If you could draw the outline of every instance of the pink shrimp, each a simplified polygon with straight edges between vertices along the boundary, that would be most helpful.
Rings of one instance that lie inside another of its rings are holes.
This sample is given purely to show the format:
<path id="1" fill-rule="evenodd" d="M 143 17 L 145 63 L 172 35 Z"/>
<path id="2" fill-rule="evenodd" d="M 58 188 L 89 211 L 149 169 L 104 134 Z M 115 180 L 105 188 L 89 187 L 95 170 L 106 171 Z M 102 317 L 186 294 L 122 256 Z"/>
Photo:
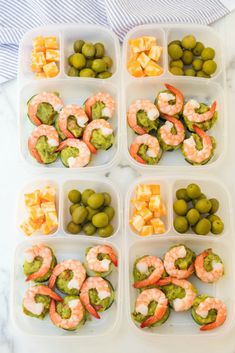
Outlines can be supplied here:
<path id="1" fill-rule="evenodd" d="M 49 280 L 49 288 L 53 288 L 55 284 L 57 278 L 63 271 L 70 270 L 72 271 L 73 275 L 72 279 L 69 281 L 67 285 L 69 289 L 77 289 L 78 291 L 81 289 L 82 285 L 85 280 L 86 276 L 86 272 L 85 269 L 82 264 L 79 260 L 66 260 L 56 265 Z"/>
<path id="2" fill-rule="evenodd" d="M 168 121 L 159 129 L 159 133 L 162 139 L 166 145 L 173 146 L 178 146 L 184 141 L 185 135 L 185 130 L 183 124 L 177 119 L 168 115 L 163 114 L 163 117 Z M 176 134 L 171 133 L 171 129 L 174 127 L 176 130 Z"/>
<path id="3" fill-rule="evenodd" d="M 107 93 L 104 93 L 100 92 L 93 96 L 92 96 L 86 100 L 85 105 L 85 109 L 86 113 L 90 119 L 91 121 L 92 119 L 92 107 L 95 103 L 100 102 L 102 102 L 105 106 L 102 110 L 102 116 L 100 117 L 105 117 L 112 118 L 114 114 L 115 110 L 115 103 L 113 98 Z"/>
<path id="4" fill-rule="evenodd" d="M 193 128 L 197 134 L 202 140 L 203 148 L 199 151 L 196 147 L 196 143 L 192 135 L 190 138 L 184 140 L 182 148 L 185 156 L 187 160 L 191 163 L 199 164 L 203 163 L 212 157 L 213 149 L 213 143 L 211 137 L 207 135 L 204 131 L 195 125 L 193 125 Z"/>
<path id="5" fill-rule="evenodd" d="M 96 130 L 100 129 L 103 135 L 109 135 L 113 133 L 113 131 L 112 127 L 106 120 L 102 119 L 98 119 L 91 121 L 86 127 L 83 134 L 83 140 L 86 144 L 90 150 L 90 152 L 95 154 L 97 151 L 95 147 L 91 144 L 90 139 L 91 141 L 93 131 Z"/>
<path id="6" fill-rule="evenodd" d="M 165 92 L 161 92 L 158 94 L 157 101 L 157 106 L 160 112 L 168 115 L 173 116 L 181 112 L 182 108 L 183 108 L 184 98 L 182 94 L 179 90 L 172 86 L 168 84 L 165 84 L 165 87 L 172 93 Z M 175 99 L 175 104 L 169 104 L 169 101 L 174 101 Z"/>
<path id="7" fill-rule="evenodd" d="M 139 272 L 144 273 L 148 272 L 148 268 L 150 267 L 154 267 L 155 268 L 148 278 L 143 280 L 138 281 L 133 284 L 134 288 L 141 288 L 149 286 L 157 282 L 161 277 L 164 271 L 164 269 L 163 262 L 158 257 L 154 256 L 144 256 L 143 258 L 139 259 L 140 260 L 136 263 L 136 267 Z"/>
<path id="8" fill-rule="evenodd" d="M 204 266 L 204 259 L 211 254 L 213 254 L 211 249 L 210 249 L 203 251 L 201 254 L 196 257 L 195 264 L 195 269 L 197 277 L 201 279 L 204 282 L 209 283 L 213 283 L 219 280 L 223 275 L 224 271 L 224 267 L 222 263 L 214 260 L 212 262 L 212 269 L 211 271 L 207 271 Z"/>
<path id="9" fill-rule="evenodd" d="M 76 157 L 69 157 L 68 160 L 68 164 L 70 168 L 74 168 L 83 167 L 87 165 L 90 161 L 91 153 L 85 142 L 82 141 L 74 138 L 69 138 L 66 140 L 62 141 L 56 151 L 60 151 L 67 147 L 73 147 L 78 149 L 80 154 Z"/>
<path id="10" fill-rule="evenodd" d="M 181 245 L 172 248 L 165 254 L 164 261 L 164 266 L 168 274 L 172 277 L 174 277 L 180 279 L 184 279 L 190 276 L 194 271 L 194 265 L 193 263 L 189 266 L 187 270 L 182 270 L 177 268 L 175 264 L 176 259 L 184 258 L 187 254 L 185 246 Z"/>
<path id="11" fill-rule="evenodd" d="M 204 331 L 211 330 L 220 326 L 225 322 L 227 315 L 226 305 L 220 300 L 216 298 L 208 297 L 205 300 L 200 303 L 196 309 L 196 314 L 204 318 L 207 317 L 208 314 L 210 310 L 215 309 L 217 310 L 217 314 L 216 319 L 214 322 L 207 324 L 203 325 L 199 330 Z"/>
<path id="12" fill-rule="evenodd" d="M 41 93 L 36 95 L 32 98 L 28 104 L 28 114 L 29 116 L 31 121 L 37 126 L 41 125 L 42 123 L 40 120 L 37 116 L 37 110 L 40 103 L 47 103 L 51 104 L 51 105 L 55 111 L 59 112 L 60 110 L 63 106 L 63 101 L 56 94 L 49 92 L 43 92 Z"/>
<path id="13" fill-rule="evenodd" d="M 69 138 L 74 138 L 74 136 L 68 129 L 67 122 L 68 124 L 68 118 L 71 117 L 75 117 L 77 125 L 82 128 L 85 128 L 86 124 L 89 120 L 86 114 L 82 108 L 77 105 L 73 104 L 71 104 L 66 106 L 60 111 L 59 116 L 58 122 L 59 126 L 60 129 L 65 136 Z"/>
<path id="14" fill-rule="evenodd" d="M 106 272 L 108 269 L 111 261 L 116 267 L 118 264 L 117 255 L 111 247 L 107 245 L 97 245 L 99 246 L 95 246 L 90 249 L 89 250 L 86 256 L 87 263 L 88 265 L 90 270 L 97 272 Z M 107 254 L 110 258 L 110 260 L 107 259 L 99 260 L 98 257 L 99 254 Z"/>
<path id="15" fill-rule="evenodd" d="M 59 146 L 59 137 L 57 132 L 55 128 L 52 126 L 41 124 L 41 125 L 35 128 L 28 140 L 28 147 L 31 154 L 39 163 L 43 163 L 43 162 L 39 154 L 36 149 L 36 145 L 39 138 L 43 136 L 47 137 L 47 141 L 48 145 L 55 147 Z"/>
<path id="16" fill-rule="evenodd" d="M 51 249 L 47 246 L 43 244 L 36 244 L 38 245 L 34 245 L 31 247 L 26 249 L 25 252 L 25 258 L 27 262 L 31 263 L 36 259 L 34 258 L 39 257 L 43 260 L 41 266 L 38 271 L 35 272 L 29 275 L 26 279 L 26 281 L 34 280 L 44 276 L 49 270 L 53 259 L 53 257 Z"/>
<path id="17" fill-rule="evenodd" d="M 137 134 L 142 135 L 146 133 L 147 131 L 145 128 L 138 125 L 137 116 L 138 111 L 142 111 L 146 112 L 148 119 L 153 121 L 157 119 L 159 116 L 159 112 L 155 105 L 151 102 L 148 100 L 144 100 L 138 99 L 131 104 L 128 110 L 127 117 L 128 123 L 129 125 Z"/>
<path id="18" fill-rule="evenodd" d="M 138 154 L 139 149 L 142 144 L 147 145 L 148 147 L 146 154 L 150 157 L 156 158 L 157 157 L 161 154 L 161 149 L 158 141 L 157 138 L 148 134 L 143 134 L 145 135 L 138 136 L 135 138 L 130 147 L 130 155 L 138 162 L 142 164 L 146 164 L 146 161 L 141 158 Z"/>
<path id="19" fill-rule="evenodd" d="M 213 102 L 210 108 L 207 112 L 201 114 L 194 111 L 200 107 L 200 104 L 196 101 L 194 99 L 190 99 L 185 105 L 183 111 L 183 115 L 190 121 L 196 123 L 201 123 L 209 120 L 212 119 L 215 112 L 216 106 L 216 101 Z"/>

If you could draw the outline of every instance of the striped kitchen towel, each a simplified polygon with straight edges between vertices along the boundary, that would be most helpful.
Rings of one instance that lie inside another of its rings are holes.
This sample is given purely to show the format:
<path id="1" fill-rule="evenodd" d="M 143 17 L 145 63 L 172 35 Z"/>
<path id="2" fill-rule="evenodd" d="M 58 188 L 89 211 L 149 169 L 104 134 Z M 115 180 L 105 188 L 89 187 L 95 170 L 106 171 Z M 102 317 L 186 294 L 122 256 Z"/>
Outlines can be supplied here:
<path id="1" fill-rule="evenodd" d="M 7 0 L 0 0 L 0 83 L 16 77 L 18 47 L 19 41 L 24 33 L 31 28 L 43 25 L 59 23 L 94 23 L 103 25 L 112 29 L 122 41 L 127 31 L 137 25 L 149 23 L 188 23 L 209 24 L 226 15 L 235 8 L 235 0 Z"/>

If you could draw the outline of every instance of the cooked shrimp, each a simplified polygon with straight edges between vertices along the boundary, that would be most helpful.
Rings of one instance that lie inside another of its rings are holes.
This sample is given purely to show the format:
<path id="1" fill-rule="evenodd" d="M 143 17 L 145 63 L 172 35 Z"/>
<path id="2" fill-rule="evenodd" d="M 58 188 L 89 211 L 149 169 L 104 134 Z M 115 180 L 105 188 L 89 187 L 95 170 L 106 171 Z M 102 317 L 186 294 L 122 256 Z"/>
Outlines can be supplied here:
<path id="1" fill-rule="evenodd" d="M 48 287 L 44 285 L 35 285 L 37 286 L 30 287 L 26 292 L 23 299 L 23 306 L 31 313 L 38 316 L 43 312 L 44 308 L 44 304 L 42 303 L 37 303 L 34 298 L 38 295 L 45 295 L 57 301 L 62 301 L 62 298 L 54 292 Z"/>
<path id="2" fill-rule="evenodd" d="M 196 113 L 196 109 L 200 108 L 200 104 L 195 100 L 194 99 L 190 99 L 185 105 L 183 111 L 183 115 L 186 116 L 189 121 L 196 123 L 201 123 L 206 121 L 212 119 L 215 112 L 216 106 L 216 101 L 213 102 L 210 108 L 207 112 L 200 114 L 201 113 Z"/>
<path id="3" fill-rule="evenodd" d="M 168 300 L 165 295 L 162 291 L 156 288 L 152 288 L 154 289 L 146 289 L 141 292 L 137 298 L 135 306 L 135 310 L 137 313 L 141 313 L 142 315 L 147 316 L 148 314 L 148 308 L 149 304 L 154 300 L 157 304 L 154 314 L 154 315 L 149 317 L 142 322 L 140 326 L 142 328 L 150 326 L 157 322 L 161 320 L 165 314 L 168 308 Z"/>
<path id="4" fill-rule="evenodd" d="M 60 111 L 58 121 L 59 127 L 61 131 L 65 136 L 69 138 L 73 138 L 75 137 L 68 129 L 67 122 L 68 124 L 68 118 L 71 117 L 75 117 L 77 125 L 81 128 L 85 128 L 86 124 L 89 120 L 86 114 L 82 108 L 77 105 L 73 104 L 71 104 L 66 106 Z"/>
<path id="5" fill-rule="evenodd" d="M 36 259 L 34 258 L 39 257 L 42 259 L 42 263 L 40 269 L 37 271 L 29 275 L 26 279 L 26 281 L 34 280 L 44 276 L 49 270 L 52 262 L 53 258 L 52 252 L 50 248 L 43 244 L 36 244 L 38 245 L 34 245 L 31 247 L 26 249 L 25 252 L 25 258 L 27 262 L 31 263 Z"/>
<path id="6" fill-rule="evenodd" d="M 161 92 L 158 94 L 157 101 L 157 106 L 160 112 L 168 115 L 173 116 L 181 112 L 182 108 L 183 108 L 184 98 L 182 94 L 179 90 L 172 86 L 168 84 L 165 84 L 165 88 L 172 93 L 165 92 Z M 171 101 L 175 102 L 174 104 L 170 104 Z"/>
<path id="7" fill-rule="evenodd" d="M 138 153 L 140 146 L 144 144 L 148 146 L 148 149 L 146 153 L 149 157 L 155 158 L 161 155 L 161 150 L 160 145 L 156 137 L 152 136 L 148 134 L 143 134 L 145 135 L 138 136 L 135 138 L 130 147 L 130 155 L 138 162 L 146 165 L 146 161 L 139 156 Z"/>
<path id="8" fill-rule="evenodd" d="M 176 312 L 189 310 L 192 306 L 197 294 L 195 289 L 193 285 L 188 281 L 184 279 L 180 279 L 169 277 L 167 277 L 160 280 L 156 283 L 156 285 L 163 286 L 171 283 L 176 286 L 178 286 L 184 289 L 185 291 L 185 296 L 182 298 L 177 298 L 173 300 L 173 307 Z"/>
<path id="9" fill-rule="evenodd" d="M 53 108 L 56 112 L 59 112 L 63 106 L 63 101 L 56 94 L 49 92 L 42 92 L 42 93 L 35 95 L 30 101 L 28 105 L 28 114 L 31 120 L 34 124 L 38 126 L 42 124 L 40 120 L 37 116 L 37 110 L 40 103 L 49 103 Z"/>
<path id="10" fill-rule="evenodd" d="M 83 136 L 83 140 L 86 144 L 92 153 L 96 153 L 97 151 L 95 147 L 91 144 L 90 139 L 91 141 L 93 131 L 96 130 L 100 129 L 102 133 L 104 136 L 111 135 L 113 132 L 113 130 L 111 126 L 106 120 L 102 119 L 96 119 L 98 120 L 94 120 L 87 125 L 84 131 Z"/>
<path id="11" fill-rule="evenodd" d="M 186 158 L 190 163 L 201 164 L 207 161 L 211 158 L 213 151 L 213 143 L 211 137 L 206 134 L 203 130 L 198 127 L 194 125 L 193 126 L 193 127 L 198 136 L 201 138 L 203 147 L 201 150 L 197 150 L 196 143 L 193 136 L 189 138 L 184 140 L 182 148 L 183 148 L 183 151 Z"/>
<path id="12" fill-rule="evenodd" d="M 109 288 L 108 282 L 101 277 L 88 277 L 84 283 L 81 289 L 80 298 L 87 311 L 93 316 L 98 319 L 100 319 L 100 317 L 95 307 L 91 305 L 90 301 L 89 292 L 90 289 L 96 289 L 98 297 L 102 300 L 103 299 L 110 297 L 111 295 L 110 286 Z"/>
<path id="13" fill-rule="evenodd" d="M 43 162 L 39 154 L 36 149 L 36 145 L 38 140 L 41 136 L 46 136 L 47 138 L 47 142 L 50 147 L 57 147 L 59 144 L 59 137 L 57 132 L 55 128 L 52 126 L 41 124 L 41 125 L 35 128 L 28 140 L 28 147 L 31 154 L 39 163 L 43 163 Z"/>
<path id="14" fill-rule="evenodd" d="M 97 272 L 104 272 L 108 271 L 110 263 L 112 262 L 116 267 L 117 265 L 117 256 L 113 249 L 110 246 L 106 245 L 99 245 L 91 248 L 88 252 L 86 256 L 87 263 L 89 267 L 90 270 Z M 99 260 L 98 257 L 99 254 L 107 254 L 111 260 L 107 259 Z"/>
<path id="15" fill-rule="evenodd" d="M 85 280 L 86 276 L 86 272 L 85 269 L 82 264 L 79 260 L 66 260 L 56 265 L 49 280 L 49 288 L 53 288 L 55 284 L 57 278 L 63 271 L 70 270 L 72 271 L 73 275 L 72 279 L 68 282 L 67 287 L 70 289 L 77 289 L 78 291 L 81 289 L 82 285 Z"/>
<path id="16" fill-rule="evenodd" d="M 185 246 L 181 245 L 174 247 L 168 251 L 165 255 L 164 260 L 164 266 L 168 274 L 173 277 L 180 279 L 184 279 L 190 276 L 194 271 L 194 265 L 193 263 L 189 266 L 187 270 L 182 270 L 177 268 L 175 264 L 175 261 L 180 258 L 184 258 L 186 256 L 187 252 Z"/>
<path id="17" fill-rule="evenodd" d="M 219 280 L 223 275 L 224 271 L 224 267 L 222 263 L 214 260 L 213 259 L 211 264 L 213 269 L 211 271 L 207 271 L 204 266 L 204 262 L 205 258 L 211 254 L 213 250 L 209 249 L 204 251 L 201 254 L 196 257 L 195 264 L 195 269 L 197 277 L 198 277 L 204 282 L 209 283 L 213 283 Z"/>
<path id="18" fill-rule="evenodd" d="M 79 298 L 75 298 L 67 302 L 67 304 L 71 312 L 70 318 L 64 319 L 57 313 L 56 309 L 56 305 L 54 300 L 51 301 L 49 314 L 52 321 L 57 327 L 68 330 L 72 330 L 76 329 L 76 328 L 84 318 L 85 312 L 84 308 Z"/>
<path id="19" fill-rule="evenodd" d="M 157 282 L 161 277 L 164 271 L 164 267 L 162 261 L 158 257 L 154 256 L 144 256 L 146 257 L 142 257 L 136 264 L 136 267 L 139 272 L 144 274 L 148 272 L 149 267 L 153 267 L 155 268 L 148 278 L 136 282 L 132 285 L 136 288 L 141 288 L 149 286 Z"/>
<path id="20" fill-rule="evenodd" d="M 159 116 L 159 112 L 155 105 L 151 102 L 148 100 L 144 100 L 138 99 L 131 104 L 128 110 L 127 117 L 128 123 L 129 125 L 137 134 L 142 135 L 146 133 L 147 131 L 145 128 L 138 125 L 137 116 L 138 111 L 143 111 L 147 114 L 147 118 L 152 121 L 156 120 Z"/>
<path id="21" fill-rule="evenodd" d="M 180 144 L 184 141 L 185 135 L 185 130 L 183 124 L 177 119 L 173 117 L 167 115 L 163 115 L 163 116 L 167 121 L 159 130 L 158 132 L 161 138 L 165 144 L 173 147 L 180 146 Z M 174 135 L 171 131 L 173 127 L 175 128 L 176 132 Z"/>
<path id="22" fill-rule="evenodd" d="M 204 300 L 204 301 L 200 303 L 196 309 L 196 314 L 204 318 L 206 318 L 210 310 L 215 309 L 217 310 L 217 314 L 216 319 L 214 322 L 207 324 L 204 325 L 199 329 L 203 331 L 208 330 L 210 330 L 216 328 L 220 326 L 225 322 L 227 314 L 226 305 L 220 300 L 216 298 L 208 297 Z"/>
<path id="23" fill-rule="evenodd" d="M 91 120 L 92 118 L 92 108 L 94 104 L 100 102 L 104 104 L 105 106 L 102 110 L 102 116 L 100 117 L 105 117 L 112 118 L 114 114 L 115 110 L 115 103 L 113 98 L 107 93 L 104 93 L 100 92 L 95 95 L 87 99 L 85 103 L 85 109 L 86 113 Z"/>
<path id="24" fill-rule="evenodd" d="M 61 142 L 57 150 L 58 151 L 60 151 L 67 147 L 73 147 L 78 149 L 80 154 L 76 157 L 69 157 L 67 161 L 70 168 L 74 168 L 83 167 L 87 165 L 90 161 L 91 153 L 85 142 L 82 141 L 74 138 L 68 138 L 68 139 Z"/>

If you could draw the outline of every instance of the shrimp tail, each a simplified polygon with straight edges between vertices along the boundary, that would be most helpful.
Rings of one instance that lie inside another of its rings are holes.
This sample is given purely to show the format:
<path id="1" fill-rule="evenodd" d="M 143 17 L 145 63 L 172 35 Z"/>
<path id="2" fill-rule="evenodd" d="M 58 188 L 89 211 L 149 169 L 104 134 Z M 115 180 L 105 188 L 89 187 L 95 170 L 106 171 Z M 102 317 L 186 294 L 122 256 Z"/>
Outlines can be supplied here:
<path id="1" fill-rule="evenodd" d="M 141 127 L 137 125 L 134 127 L 133 128 L 134 130 L 137 134 L 142 135 L 146 133 L 146 130 Z"/>
<path id="2" fill-rule="evenodd" d="M 85 305 L 87 311 L 93 316 L 98 319 L 100 319 L 100 317 L 98 313 L 92 305 L 88 303 L 88 304 Z"/>
<path id="3" fill-rule="evenodd" d="M 43 164 L 43 162 L 40 156 L 36 150 L 37 149 L 33 146 L 32 145 L 30 141 L 30 140 L 29 138 L 28 147 L 28 148 L 31 154 L 38 162 L 38 163 Z"/>
<path id="4" fill-rule="evenodd" d="M 202 331 L 206 331 L 211 330 L 217 327 L 217 325 L 216 320 L 215 322 L 201 326 L 200 329 Z"/>
<path id="5" fill-rule="evenodd" d="M 166 114 L 162 114 L 163 118 L 167 120 L 168 121 L 172 122 L 174 125 L 174 123 L 180 121 L 174 117 L 170 116 Z"/>
<path id="6" fill-rule="evenodd" d="M 182 101 L 184 100 L 183 94 L 177 89 L 171 85 L 166 83 L 165 82 L 165 87 L 170 91 L 173 93 Z"/>
<path id="7" fill-rule="evenodd" d="M 83 140 L 85 142 L 91 153 L 96 154 L 97 152 L 97 150 L 90 142 Z"/>
<path id="8" fill-rule="evenodd" d="M 156 280 L 154 277 L 152 280 L 148 278 L 147 279 L 140 281 L 135 282 L 133 285 L 134 288 L 141 288 L 155 284 L 156 284 L 160 281 L 156 281 Z"/>
<path id="9" fill-rule="evenodd" d="M 195 125 L 193 125 L 193 128 L 195 132 L 199 135 L 199 137 L 203 138 L 208 135 L 201 129 L 197 126 Z"/>
<path id="10" fill-rule="evenodd" d="M 54 300 L 58 301 L 62 301 L 64 299 L 61 297 L 56 293 L 51 290 L 50 289 L 50 293 L 47 294 Z"/>
<path id="11" fill-rule="evenodd" d="M 140 326 L 142 328 L 148 327 L 152 325 L 158 321 L 161 320 L 161 319 L 164 315 L 166 311 L 164 307 L 163 306 L 159 312 L 158 310 L 158 315 L 155 315 L 151 316 L 142 322 Z"/>
<path id="12" fill-rule="evenodd" d="M 51 289 L 54 287 L 56 280 L 57 277 L 56 276 L 52 274 L 50 278 L 48 283 L 48 287 Z"/>
<path id="13" fill-rule="evenodd" d="M 161 279 L 155 283 L 157 284 L 155 285 L 162 286 L 167 285 L 171 283 L 172 283 L 172 277 L 168 276 L 170 277 L 166 277 L 162 279 Z"/>
<path id="14" fill-rule="evenodd" d="M 133 143 L 130 147 L 130 155 L 138 162 L 143 164 L 147 164 L 146 163 L 140 156 L 138 156 L 137 152 L 138 154 L 139 145 Z"/>
<path id="15" fill-rule="evenodd" d="M 210 110 L 211 114 L 215 114 L 214 113 L 216 109 L 216 104 L 217 106 L 216 101 L 214 101 L 211 106 Z"/>
<path id="16" fill-rule="evenodd" d="M 26 278 L 25 282 L 26 280 L 26 282 L 31 281 L 36 279 L 42 276 L 37 274 L 39 273 L 36 272 L 31 274 Z"/>
<path id="17" fill-rule="evenodd" d="M 57 148 L 56 151 L 57 152 L 63 150 L 66 146 L 67 148 L 67 140 L 65 140 L 61 142 Z"/>

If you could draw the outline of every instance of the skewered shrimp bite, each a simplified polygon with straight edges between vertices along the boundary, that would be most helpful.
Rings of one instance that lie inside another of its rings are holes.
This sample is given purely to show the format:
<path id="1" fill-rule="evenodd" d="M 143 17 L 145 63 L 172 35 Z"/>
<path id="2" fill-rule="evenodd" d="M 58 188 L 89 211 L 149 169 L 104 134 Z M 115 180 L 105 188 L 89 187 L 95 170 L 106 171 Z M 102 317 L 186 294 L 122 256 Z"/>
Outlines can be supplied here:
<path id="1" fill-rule="evenodd" d="M 196 257 L 195 253 L 190 249 L 184 245 L 178 245 L 170 248 L 170 250 L 165 254 L 164 259 L 164 266 L 167 273 L 172 277 L 179 279 L 185 279 L 192 275 L 194 271 L 194 261 Z"/>
<path id="2" fill-rule="evenodd" d="M 108 119 L 113 117 L 115 112 L 115 102 L 111 95 L 107 94 L 109 93 L 98 92 L 98 93 L 93 96 L 92 96 L 85 101 L 84 105 L 85 111 L 90 120 L 101 119 Z"/>
<path id="3" fill-rule="evenodd" d="M 185 138 L 185 130 L 184 126 L 181 121 L 174 117 L 169 116 L 167 115 L 163 115 L 164 119 L 166 119 L 166 120 L 165 124 L 161 126 L 158 130 L 157 135 L 161 146 L 164 151 L 170 151 L 178 149 L 182 144 Z"/>
<path id="4" fill-rule="evenodd" d="M 153 165 L 158 163 L 161 158 L 162 154 L 162 150 L 159 143 L 157 138 L 153 136 L 148 134 L 144 134 L 144 135 L 137 136 L 132 143 L 130 147 L 130 154 L 133 159 L 142 164 L 146 164 Z"/>
<path id="5" fill-rule="evenodd" d="M 69 138 L 60 143 L 59 148 L 58 146 L 57 151 L 61 151 L 60 157 L 62 162 L 65 167 L 71 168 L 75 168 L 84 167 L 90 162 L 91 154 L 91 153 L 87 145 L 83 141 L 73 138 Z"/>
<path id="6" fill-rule="evenodd" d="M 184 121 L 188 129 L 193 132 L 194 130 L 193 124 L 194 125 L 205 131 L 211 129 L 217 120 L 218 116 L 218 114 L 216 110 L 216 100 L 212 103 L 211 107 L 203 103 L 200 103 L 194 99 L 191 99 L 184 105 L 183 114 Z"/>
<path id="7" fill-rule="evenodd" d="M 162 260 L 155 256 L 146 255 L 137 259 L 136 260 L 134 264 L 133 270 L 134 284 L 133 283 L 134 288 L 144 288 L 156 284 L 163 275 L 164 273 L 164 266 Z"/>
<path id="8" fill-rule="evenodd" d="M 159 92 L 156 98 L 155 103 L 158 109 L 161 114 L 164 114 L 178 118 L 182 111 L 184 102 L 184 98 L 182 93 L 177 89 L 171 85 L 167 84 L 165 84 L 166 90 Z"/>
<path id="9" fill-rule="evenodd" d="M 224 267 L 223 263 L 221 259 L 217 254 L 213 253 L 212 249 L 207 249 L 197 256 L 195 262 L 195 271 L 198 278 L 204 282 L 209 283 L 213 283 L 217 281 L 223 276 L 224 272 Z"/>
<path id="10" fill-rule="evenodd" d="M 98 245 L 96 246 L 87 248 L 86 251 L 84 263 L 87 273 L 90 276 L 107 277 L 112 272 L 113 268 L 118 266 L 118 261 L 117 256 L 115 252 L 112 248 L 111 246 L 105 245 Z"/>
<path id="11" fill-rule="evenodd" d="M 102 119 L 98 119 L 91 121 L 86 127 L 83 136 L 83 140 L 86 144 L 92 153 L 97 153 L 97 150 L 107 150 L 113 146 L 114 140 L 113 128 L 112 127 L 106 120 Z"/>

